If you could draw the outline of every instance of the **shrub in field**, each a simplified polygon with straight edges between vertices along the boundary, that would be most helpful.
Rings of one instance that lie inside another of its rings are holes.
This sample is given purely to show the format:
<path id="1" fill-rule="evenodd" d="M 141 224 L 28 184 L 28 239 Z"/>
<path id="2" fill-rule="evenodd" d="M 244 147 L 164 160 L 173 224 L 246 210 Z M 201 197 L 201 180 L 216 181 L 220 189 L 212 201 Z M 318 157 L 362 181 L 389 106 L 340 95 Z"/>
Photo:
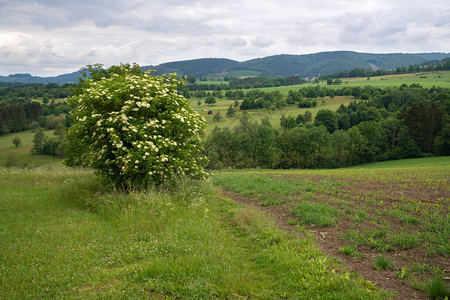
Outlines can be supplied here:
<path id="1" fill-rule="evenodd" d="M 86 165 L 95 169 L 114 183 L 116 187 L 124 189 L 137 188 L 146 188 L 149 184 L 160 185 L 166 181 L 183 176 L 200 179 L 207 176 L 203 168 L 205 157 L 201 154 L 203 150 L 203 142 L 200 136 L 204 128 L 204 120 L 200 115 L 193 111 L 186 99 L 177 93 L 177 88 L 185 82 L 175 75 L 152 76 L 150 72 L 142 72 L 138 65 L 127 65 L 113 66 L 106 70 L 99 65 L 89 66 L 85 69 L 90 72 L 90 77 L 81 78 L 79 87 L 68 101 L 73 108 L 71 115 L 73 124 L 67 135 L 66 165 Z"/>
<path id="2" fill-rule="evenodd" d="M 14 137 L 16 138 L 13 138 L 12 142 L 15 146 L 17 148 L 21 143 L 21 139 L 18 137 Z"/>

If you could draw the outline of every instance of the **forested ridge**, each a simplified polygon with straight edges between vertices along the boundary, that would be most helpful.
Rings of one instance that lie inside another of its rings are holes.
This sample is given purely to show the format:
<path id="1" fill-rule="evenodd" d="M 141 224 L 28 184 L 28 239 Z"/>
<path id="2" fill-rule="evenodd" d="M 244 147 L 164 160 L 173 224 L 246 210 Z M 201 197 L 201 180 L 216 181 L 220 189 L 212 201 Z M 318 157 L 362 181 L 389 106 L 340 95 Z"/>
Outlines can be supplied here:
<path id="1" fill-rule="evenodd" d="M 298 55 L 276 55 L 239 62 L 234 60 L 223 58 L 204 58 L 171 62 L 164 63 L 157 65 L 142 66 L 143 70 L 155 70 L 157 74 L 177 73 L 178 75 L 185 76 L 191 74 L 197 77 L 222 77 L 226 75 L 245 75 L 250 72 L 257 76 L 282 77 L 298 76 L 303 77 L 312 77 L 350 71 L 355 69 L 370 70 L 375 71 L 380 69 L 387 70 L 396 70 L 396 68 L 408 68 L 412 66 L 419 66 L 430 63 L 434 64 L 446 58 L 450 57 L 450 53 L 421 53 L 415 54 L 399 53 L 381 54 L 363 53 L 348 51 L 332 51 Z M 14 74 L 7 76 L 0 76 L 0 82 L 43 83 L 54 83 L 63 84 L 69 82 L 77 82 L 80 71 L 52 77 L 40 77 L 27 74 Z"/>

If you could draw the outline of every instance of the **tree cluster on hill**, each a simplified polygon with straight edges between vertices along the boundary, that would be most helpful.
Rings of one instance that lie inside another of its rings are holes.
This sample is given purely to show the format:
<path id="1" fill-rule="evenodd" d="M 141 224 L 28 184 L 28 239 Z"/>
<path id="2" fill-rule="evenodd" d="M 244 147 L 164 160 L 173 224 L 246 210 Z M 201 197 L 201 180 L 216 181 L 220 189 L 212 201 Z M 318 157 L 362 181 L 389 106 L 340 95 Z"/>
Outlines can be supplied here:
<path id="1" fill-rule="evenodd" d="M 71 88 L 73 85 L 69 84 L 59 85 L 54 83 L 44 84 L 39 83 L 19 84 L 8 83 L 0 85 L 0 103 L 25 102 L 35 99 L 42 98 L 44 103 L 48 103 L 52 99 L 65 98 L 71 95 Z"/>
<path id="2" fill-rule="evenodd" d="M 28 103 L 22 103 L 0 104 L 0 135 L 16 132 L 19 132 L 27 129 L 28 125 L 34 121 L 37 121 L 42 114 L 42 109 L 40 104 L 35 102 Z"/>
<path id="3" fill-rule="evenodd" d="M 342 167 L 364 163 L 392 159 L 419 157 L 426 155 L 450 155 L 450 149 L 450 90 L 441 88 L 425 89 L 412 86 L 390 89 L 379 95 L 377 90 L 372 90 L 369 101 L 351 103 L 347 106 L 343 105 L 335 112 L 330 110 L 319 110 L 313 123 L 306 122 L 306 115 L 300 115 L 296 118 L 283 116 L 280 121 L 283 130 L 277 130 L 265 119 L 259 123 L 251 121 L 247 114 L 242 118 L 239 125 L 233 129 L 216 127 L 207 140 L 206 147 L 207 154 L 210 160 L 209 167 L 214 169 L 227 168 L 250 168 L 254 167 L 271 168 L 327 168 Z"/>
<path id="4" fill-rule="evenodd" d="M 70 109 L 66 103 L 56 103 L 53 101 L 49 105 L 36 102 L 0 104 L 0 135 L 23 131 L 30 129 L 35 129 L 39 127 L 51 129 L 55 129 L 57 124 L 62 123 L 70 125 L 69 120 L 66 120 L 65 116 L 69 111 Z"/>
<path id="5" fill-rule="evenodd" d="M 64 124 L 60 122 L 57 126 L 54 132 L 55 138 L 48 138 L 45 134 L 43 128 L 38 128 L 35 133 L 33 139 L 33 143 L 32 154 L 46 155 L 50 155 L 54 156 L 63 157 L 66 145 L 65 136 L 66 138 L 66 128 Z"/>
<path id="6" fill-rule="evenodd" d="M 257 77 L 249 77 L 241 79 L 237 78 L 232 78 L 229 84 L 229 89 L 240 89 L 245 88 L 243 89 L 253 88 L 270 87 L 287 86 L 300 84 L 308 82 L 304 79 L 303 79 L 298 76 L 282 77 L 277 78 L 264 76 L 259 76 Z"/>
<path id="7" fill-rule="evenodd" d="M 3 87 L 0 87 L 0 135 L 17 132 L 29 129 L 34 129 L 38 127 L 46 127 L 50 129 L 54 129 L 58 123 L 67 121 L 61 121 L 61 117 L 57 117 L 63 114 L 67 114 L 70 109 L 66 103 L 62 102 L 56 102 L 54 98 L 64 98 L 71 94 L 70 88 L 73 86 L 69 84 L 62 86 L 53 83 L 45 84 L 30 84 L 3 84 Z M 42 98 L 42 104 L 33 100 L 38 98 Z"/>

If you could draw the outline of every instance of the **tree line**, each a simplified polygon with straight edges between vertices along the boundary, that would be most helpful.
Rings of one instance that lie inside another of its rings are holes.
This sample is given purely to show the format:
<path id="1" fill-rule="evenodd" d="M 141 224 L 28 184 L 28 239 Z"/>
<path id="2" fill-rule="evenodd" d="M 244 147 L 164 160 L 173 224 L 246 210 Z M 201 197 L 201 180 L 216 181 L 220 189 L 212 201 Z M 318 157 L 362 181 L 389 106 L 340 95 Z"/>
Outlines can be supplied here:
<path id="1" fill-rule="evenodd" d="M 70 110 L 69 106 L 64 102 L 60 102 L 54 101 L 58 98 L 65 98 L 71 94 L 71 88 L 74 86 L 70 84 L 60 85 L 54 83 L 44 84 L 37 83 L 23 84 L 15 84 L 8 83 L 0 85 L 0 135 L 23 131 L 29 129 L 35 129 L 39 127 L 54 129 L 58 123 L 64 123 L 68 122 L 64 117 Z"/>
<path id="2" fill-rule="evenodd" d="M 59 85 L 55 83 L 44 84 L 38 83 L 30 83 L 26 84 L 16 83 L 4 83 L 0 85 L 0 104 L 18 102 L 25 102 L 30 101 L 33 99 L 43 98 L 42 99 L 44 103 L 49 103 L 52 99 L 65 98 L 71 95 L 71 89 L 73 86 L 73 84 L 69 84 Z"/>
<path id="3" fill-rule="evenodd" d="M 258 122 L 251 121 L 246 113 L 240 120 L 240 124 L 234 128 L 216 128 L 208 138 L 205 147 L 211 169 L 232 168 L 329 168 L 344 167 L 364 163 L 394 159 L 419 157 L 433 155 L 450 155 L 450 93 L 448 89 L 434 88 L 428 90 L 413 86 L 392 89 L 367 101 L 350 103 L 348 106 L 342 105 L 337 111 L 319 110 L 313 122 L 309 112 L 296 118 L 283 116 L 280 121 L 282 130 L 275 129 L 266 118 Z"/>

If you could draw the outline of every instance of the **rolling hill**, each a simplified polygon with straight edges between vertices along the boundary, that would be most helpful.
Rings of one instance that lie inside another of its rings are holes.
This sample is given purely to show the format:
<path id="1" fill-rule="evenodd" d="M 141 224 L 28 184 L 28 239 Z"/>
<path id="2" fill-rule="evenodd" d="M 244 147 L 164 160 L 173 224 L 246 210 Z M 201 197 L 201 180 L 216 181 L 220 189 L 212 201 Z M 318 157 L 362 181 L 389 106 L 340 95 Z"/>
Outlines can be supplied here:
<path id="1" fill-rule="evenodd" d="M 396 68 L 422 64 L 428 61 L 437 60 L 450 57 L 450 53 L 430 53 L 408 54 L 401 53 L 381 54 L 362 53 L 349 51 L 332 51 L 301 55 L 289 55 L 285 54 L 253 59 L 241 62 L 223 58 L 205 58 L 164 63 L 156 66 L 142 66 L 144 70 L 155 69 L 157 74 L 174 73 L 181 75 L 192 74 L 197 77 L 249 74 L 278 77 L 286 77 L 296 75 L 302 77 L 311 77 L 352 70 L 356 68 L 369 69 L 384 69 L 388 70 Z M 68 82 L 76 82 L 80 72 L 74 72 L 69 74 L 65 74 L 54 77 L 38 77 L 27 74 L 17 74 L 6 76 L 0 76 L 0 82 L 41 83 L 55 82 L 60 84 Z"/>

